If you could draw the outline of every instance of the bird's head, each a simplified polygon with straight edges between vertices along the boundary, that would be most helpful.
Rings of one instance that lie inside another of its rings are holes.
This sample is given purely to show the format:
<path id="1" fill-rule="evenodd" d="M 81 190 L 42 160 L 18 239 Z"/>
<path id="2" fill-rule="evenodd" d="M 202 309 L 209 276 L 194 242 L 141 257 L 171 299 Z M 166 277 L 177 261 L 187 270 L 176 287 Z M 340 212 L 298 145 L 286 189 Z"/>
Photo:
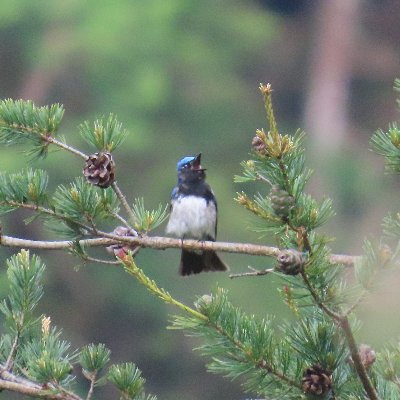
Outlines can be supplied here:
<path id="1" fill-rule="evenodd" d="M 187 156 L 181 159 L 177 164 L 177 170 L 180 181 L 187 182 L 187 183 L 201 180 L 205 178 L 205 169 L 201 165 L 201 152 L 197 155 L 193 156 Z"/>
<path id="2" fill-rule="evenodd" d="M 206 170 L 201 167 L 201 153 L 197 154 L 199 155 L 193 156 L 187 156 L 178 161 L 177 166 L 177 172 L 179 173 L 185 171 L 183 170 L 189 171 L 189 170 L 193 171 L 197 171 Z"/>

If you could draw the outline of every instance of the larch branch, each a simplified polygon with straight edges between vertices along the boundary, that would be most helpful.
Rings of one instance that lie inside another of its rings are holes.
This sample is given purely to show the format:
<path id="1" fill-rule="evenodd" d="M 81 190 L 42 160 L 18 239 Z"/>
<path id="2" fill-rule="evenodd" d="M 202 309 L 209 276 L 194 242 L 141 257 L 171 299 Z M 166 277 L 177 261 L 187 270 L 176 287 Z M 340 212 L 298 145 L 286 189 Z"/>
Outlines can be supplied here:
<path id="1" fill-rule="evenodd" d="M 83 239 L 78 241 L 81 246 L 90 247 L 108 246 L 119 243 L 139 246 L 145 248 L 151 248 L 159 250 L 164 250 L 169 248 L 193 250 L 203 250 L 260 256 L 276 257 L 279 253 L 280 249 L 276 247 L 246 243 L 222 242 L 218 242 L 191 240 L 184 240 L 166 237 L 148 236 L 136 237 L 107 234 L 106 237 Z M 0 246 L 8 247 L 25 248 L 47 250 L 64 250 L 72 248 L 76 242 L 72 241 L 43 241 L 23 239 L 2 235 L 0 238 Z M 360 256 L 333 254 L 330 258 L 331 264 L 343 264 L 349 266 L 353 265 Z"/>

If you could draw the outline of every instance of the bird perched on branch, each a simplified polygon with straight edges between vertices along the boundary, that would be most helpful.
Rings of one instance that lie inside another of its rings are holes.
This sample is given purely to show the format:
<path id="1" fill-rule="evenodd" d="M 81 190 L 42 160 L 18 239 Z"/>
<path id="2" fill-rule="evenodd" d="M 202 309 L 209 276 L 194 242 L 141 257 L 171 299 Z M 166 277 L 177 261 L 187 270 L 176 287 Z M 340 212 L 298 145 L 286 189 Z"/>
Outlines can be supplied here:
<path id="1" fill-rule="evenodd" d="M 215 241 L 217 228 L 217 205 L 215 197 L 211 188 L 205 181 L 205 170 L 201 165 L 201 154 L 185 157 L 180 160 L 177 164 L 178 182 L 171 195 L 171 212 L 166 232 L 182 239 L 193 239 Z M 218 256 L 214 251 L 190 250 L 182 249 L 179 271 L 180 275 L 187 275 L 199 273 L 203 271 L 224 271 L 228 269 Z"/>

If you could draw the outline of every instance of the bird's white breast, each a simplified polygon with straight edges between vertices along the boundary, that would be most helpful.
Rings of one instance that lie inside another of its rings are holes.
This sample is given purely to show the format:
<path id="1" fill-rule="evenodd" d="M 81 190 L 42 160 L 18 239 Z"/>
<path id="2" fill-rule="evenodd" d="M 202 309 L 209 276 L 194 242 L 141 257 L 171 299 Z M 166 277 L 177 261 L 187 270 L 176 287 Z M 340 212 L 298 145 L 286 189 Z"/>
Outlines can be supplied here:
<path id="1" fill-rule="evenodd" d="M 203 240 L 208 236 L 215 240 L 215 229 L 217 213 L 215 204 L 211 201 L 208 202 L 203 198 L 195 196 L 184 196 L 173 200 L 171 213 L 167 227 L 166 232 L 180 238 L 189 238 Z"/>

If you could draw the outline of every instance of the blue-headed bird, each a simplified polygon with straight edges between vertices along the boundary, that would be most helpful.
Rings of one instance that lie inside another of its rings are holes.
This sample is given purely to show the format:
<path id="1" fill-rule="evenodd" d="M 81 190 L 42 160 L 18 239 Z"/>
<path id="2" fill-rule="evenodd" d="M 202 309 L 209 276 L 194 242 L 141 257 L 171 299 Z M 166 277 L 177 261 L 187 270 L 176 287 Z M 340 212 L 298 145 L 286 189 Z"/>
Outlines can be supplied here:
<path id="1" fill-rule="evenodd" d="M 209 185 L 205 182 L 205 170 L 201 165 L 201 154 L 185 157 L 180 160 L 177 165 L 178 182 L 171 195 L 171 212 L 166 230 L 167 233 L 182 239 L 196 239 L 202 241 L 215 241 L 217 230 L 217 203 L 213 192 Z M 197 274 L 203 271 L 224 271 L 229 269 L 214 251 L 192 250 L 182 249 L 179 271 L 181 275 Z"/>

